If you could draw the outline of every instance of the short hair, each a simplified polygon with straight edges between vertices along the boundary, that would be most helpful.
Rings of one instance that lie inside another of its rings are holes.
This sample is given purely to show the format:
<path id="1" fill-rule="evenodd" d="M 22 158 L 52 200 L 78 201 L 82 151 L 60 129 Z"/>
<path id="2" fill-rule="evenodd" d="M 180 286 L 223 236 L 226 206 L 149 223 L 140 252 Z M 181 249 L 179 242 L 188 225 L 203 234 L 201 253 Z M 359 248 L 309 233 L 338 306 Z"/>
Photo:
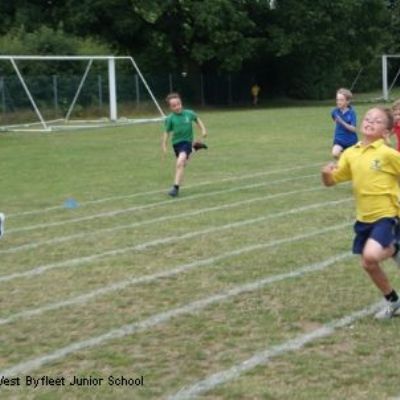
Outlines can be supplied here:
<path id="1" fill-rule="evenodd" d="M 181 100 L 181 97 L 179 93 L 174 92 L 169 94 L 168 94 L 165 100 L 169 106 L 170 100 L 174 99 L 178 99 Z"/>
<path id="2" fill-rule="evenodd" d="M 344 88 L 339 88 L 336 93 L 337 94 L 341 94 L 345 97 L 347 101 L 351 101 L 351 100 L 353 96 L 352 92 L 348 89 Z"/>
<path id="3" fill-rule="evenodd" d="M 391 111 L 399 110 L 400 108 L 400 99 L 396 100 L 393 104 L 391 108 L 393 110 Z"/>

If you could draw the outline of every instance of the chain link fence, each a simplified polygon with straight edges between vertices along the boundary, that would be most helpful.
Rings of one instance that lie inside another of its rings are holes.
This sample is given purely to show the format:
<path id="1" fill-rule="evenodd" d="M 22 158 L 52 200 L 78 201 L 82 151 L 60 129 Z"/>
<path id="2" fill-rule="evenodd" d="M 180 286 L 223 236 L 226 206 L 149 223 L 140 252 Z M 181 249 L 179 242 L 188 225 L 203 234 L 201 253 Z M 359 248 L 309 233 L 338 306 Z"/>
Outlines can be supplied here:
<path id="1" fill-rule="evenodd" d="M 107 73 L 99 73 L 88 76 L 78 95 L 77 90 L 81 82 L 82 77 L 77 75 L 34 75 L 24 76 L 25 82 L 37 107 L 46 119 L 64 118 L 73 100 L 77 95 L 72 117 L 80 116 L 107 117 L 109 102 Z M 164 100 L 168 92 L 178 92 L 182 95 L 185 106 L 218 106 L 251 105 L 251 86 L 256 82 L 250 74 L 226 74 L 222 75 L 210 74 L 171 74 L 148 75 L 144 76 L 155 97 L 163 109 L 167 109 Z M 23 86 L 17 76 L 10 76 L 2 75 L 0 79 L 0 117 L 2 123 L 19 122 L 20 117 L 25 120 L 27 114 L 32 113 L 32 117 L 35 118 L 33 106 Z M 117 99 L 119 115 L 157 112 L 150 95 L 137 74 L 117 74 Z M 262 86 L 260 96 L 262 98 L 263 90 Z"/>

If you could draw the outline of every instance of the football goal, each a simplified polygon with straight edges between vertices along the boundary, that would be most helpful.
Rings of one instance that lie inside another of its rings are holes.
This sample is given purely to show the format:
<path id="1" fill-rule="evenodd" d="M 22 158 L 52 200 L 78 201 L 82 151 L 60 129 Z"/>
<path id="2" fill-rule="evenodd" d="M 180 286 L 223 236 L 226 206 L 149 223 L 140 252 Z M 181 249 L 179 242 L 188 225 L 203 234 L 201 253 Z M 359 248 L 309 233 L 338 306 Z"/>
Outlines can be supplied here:
<path id="1" fill-rule="evenodd" d="M 394 55 L 382 55 L 382 97 L 384 101 L 390 101 L 390 95 L 399 79 L 400 73 L 400 57 L 399 53 Z"/>
<path id="2" fill-rule="evenodd" d="M 9 56 L 1 55 L 0 60 L 0 131 L 49 131 L 107 127 L 150 122 L 162 120 L 165 116 L 150 87 L 133 58 L 125 56 Z"/>

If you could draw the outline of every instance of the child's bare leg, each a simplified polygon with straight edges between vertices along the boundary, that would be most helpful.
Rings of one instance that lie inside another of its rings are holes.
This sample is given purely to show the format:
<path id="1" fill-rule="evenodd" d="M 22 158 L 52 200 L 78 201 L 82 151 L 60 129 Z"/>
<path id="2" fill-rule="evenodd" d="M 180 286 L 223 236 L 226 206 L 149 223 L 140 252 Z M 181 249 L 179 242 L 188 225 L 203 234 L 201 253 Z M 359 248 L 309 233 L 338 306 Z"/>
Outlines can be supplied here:
<path id="1" fill-rule="evenodd" d="M 395 251 L 394 246 L 383 248 L 380 243 L 379 243 L 373 239 L 368 239 L 364 248 L 362 255 L 361 261 L 363 267 L 370 277 L 374 283 L 382 293 L 383 295 L 387 295 L 392 292 L 393 289 L 389 282 L 387 276 L 381 267 L 380 262 L 392 256 Z"/>
<path id="2" fill-rule="evenodd" d="M 175 183 L 175 185 L 180 186 L 183 180 L 184 173 L 184 169 L 186 165 L 187 161 L 187 154 L 183 152 L 181 153 L 180 153 L 176 161 Z"/>
<path id="3" fill-rule="evenodd" d="M 335 144 L 332 148 L 332 157 L 336 159 L 339 159 L 341 154 L 343 151 L 343 147 L 337 144 Z"/>

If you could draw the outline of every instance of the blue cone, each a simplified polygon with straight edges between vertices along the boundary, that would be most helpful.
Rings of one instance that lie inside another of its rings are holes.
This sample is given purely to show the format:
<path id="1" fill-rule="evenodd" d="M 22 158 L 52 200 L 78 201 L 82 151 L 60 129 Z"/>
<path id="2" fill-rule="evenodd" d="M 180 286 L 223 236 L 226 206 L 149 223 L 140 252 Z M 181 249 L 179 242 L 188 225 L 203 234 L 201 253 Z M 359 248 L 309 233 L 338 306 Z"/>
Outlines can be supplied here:
<path id="1" fill-rule="evenodd" d="M 79 205 L 77 201 L 73 198 L 68 198 L 70 199 L 66 199 L 64 203 L 64 207 L 68 209 L 74 209 L 78 207 L 79 207 Z"/>

